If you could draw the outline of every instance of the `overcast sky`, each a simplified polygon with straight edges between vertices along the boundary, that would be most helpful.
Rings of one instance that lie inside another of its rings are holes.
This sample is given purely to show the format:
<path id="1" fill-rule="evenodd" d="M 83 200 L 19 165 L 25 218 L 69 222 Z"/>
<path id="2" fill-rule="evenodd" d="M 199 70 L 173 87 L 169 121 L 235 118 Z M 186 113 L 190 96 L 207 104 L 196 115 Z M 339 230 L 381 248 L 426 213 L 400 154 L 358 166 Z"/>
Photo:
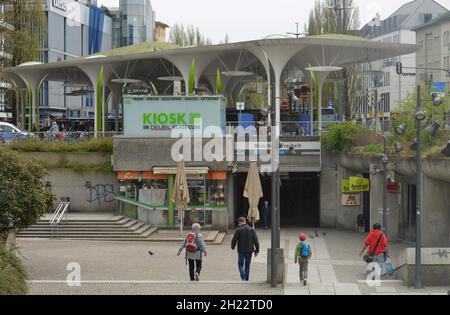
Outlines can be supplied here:
<path id="1" fill-rule="evenodd" d="M 230 41 L 234 42 L 248 40 L 259 39 L 271 34 L 284 34 L 288 32 L 296 32 L 296 22 L 300 22 L 300 32 L 302 32 L 310 11 L 314 4 L 314 0 L 228 0 L 224 1 L 210 0 L 151 0 L 153 8 L 156 12 L 156 19 L 170 25 L 175 23 L 190 24 L 199 27 L 202 32 L 215 43 L 224 39 L 226 34 L 229 34 Z M 407 0 L 355 0 L 360 10 L 360 17 L 362 25 L 371 20 L 378 11 L 384 20 L 402 5 L 410 1 Z M 120 0 L 98 0 L 98 5 L 118 6 Z M 450 0 L 437 0 L 442 5 L 450 9 Z"/>

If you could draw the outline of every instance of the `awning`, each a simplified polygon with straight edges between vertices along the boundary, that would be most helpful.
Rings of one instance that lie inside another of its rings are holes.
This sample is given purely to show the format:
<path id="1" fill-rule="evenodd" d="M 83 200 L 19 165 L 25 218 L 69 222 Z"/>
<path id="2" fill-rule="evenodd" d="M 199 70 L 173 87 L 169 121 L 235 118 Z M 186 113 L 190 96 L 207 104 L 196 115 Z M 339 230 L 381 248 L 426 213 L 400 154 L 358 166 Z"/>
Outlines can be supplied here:
<path id="1" fill-rule="evenodd" d="M 117 175 L 118 180 L 135 180 L 139 179 L 140 172 L 134 171 L 130 171 L 126 172 L 118 172 Z"/>
<path id="2" fill-rule="evenodd" d="M 185 170 L 186 175 L 203 175 L 208 174 L 210 168 L 206 167 L 186 167 Z M 176 167 L 157 167 L 153 168 L 153 174 L 175 175 L 178 172 Z"/>

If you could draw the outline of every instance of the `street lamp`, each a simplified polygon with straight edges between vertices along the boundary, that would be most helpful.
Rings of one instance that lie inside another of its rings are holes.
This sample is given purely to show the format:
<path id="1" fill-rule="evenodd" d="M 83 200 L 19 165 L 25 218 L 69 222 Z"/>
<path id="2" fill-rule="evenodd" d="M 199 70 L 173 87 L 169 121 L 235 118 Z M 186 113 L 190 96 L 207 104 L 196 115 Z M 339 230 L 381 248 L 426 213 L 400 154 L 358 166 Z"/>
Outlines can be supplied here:
<path id="1" fill-rule="evenodd" d="M 305 35 L 309 34 L 307 32 L 301 33 L 299 31 L 299 24 L 298 22 L 294 23 L 296 24 L 296 33 L 290 32 L 288 32 L 285 34 L 297 36 L 295 37 L 298 39 L 300 35 Z"/>
<path id="2" fill-rule="evenodd" d="M 277 255 L 279 238 L 278 233 L 279 232 L 278 225 L 279 225 L 278 214 L 279 209 L 278 206 L 279 174 L 278 165 L 274 165 L 275 161 L 278 152 L 276 148 L 277 144 L 276 138 L 278 134 L 275 115 L 275 111 L 272 106 L 269 105 L 260 110 L 260 114 L 264 117 L 270 118 L 271 114 L 273 116 L 271 120 L 272 124 L 271 137 L 271 147 L 272 163 L 273 167 L 272 172 L 271 186 L 272 190 L 271 221 L 271 261 L 271 287 L 276 288 L 278 283 L 277 273 Z"/>
<path id="3" fill-rule="evenodd" d="M 442 154 L 446 156 L 446 157 L 450 157 L 450 139 L 447 144 L 442 150 L 442 152 L 441 150 Z"/>
<path id="4" fill-rule="evenodd" d="M 333 72 L 337 72 L 343 70 L 343 68 L 342 67 L 330 66 L 318 66 L 314 67 L 309 67 L 304 69 L 311 72 L 315 74 L 316 76 L 318 88 L 318 113 L 317 117 L 319 126 L 318 125 L 319 136 L 321 135 L 322 127 L 322 96 L 323 98 L 322 92 L 325 81 L 329 74 Z M 313 116 L 312 114 L 311 117 Z M 312 125 L 311 128 L 313 127 Z"/>
<path id="5" fill-rule="evenodd" d="M 422 199 L 422 171 L 421 148 L 421 128 L 422 122 L 426 117 L 422 109 L 421 102 L 421 87 L 417 85 L 417 112 L 415 116 L 416 120 L 416 161 L 416 166 L 417 180 L 416 189 L 417 193 L 416 210 L 416 242 L 415 265 L 415 289 L 422 289 L 421 272 L 421 213 L 422 205 L 421 207 Z"/>

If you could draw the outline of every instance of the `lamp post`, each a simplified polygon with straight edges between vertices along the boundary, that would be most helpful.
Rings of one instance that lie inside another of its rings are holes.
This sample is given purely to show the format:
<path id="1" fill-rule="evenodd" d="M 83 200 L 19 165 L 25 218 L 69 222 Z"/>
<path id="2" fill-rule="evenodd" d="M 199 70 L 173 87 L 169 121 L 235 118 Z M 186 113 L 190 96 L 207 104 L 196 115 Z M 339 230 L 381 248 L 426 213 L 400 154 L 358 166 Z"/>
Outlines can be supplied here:
<path id="1" fill-rule="evenodd" d="M 425 118 L 425 115 L 422 109 L 421 102 L 421 89 L 419 85 L 417 88 L 417 101 L 416 126 L 417 147 L 416 156 L 416 166 L 417 178 L 416 189 L 417 193 L 416 208 L 416 241 L 415 264 L 415 289 L 422 289 L 421 272 L 421 218 L 422 186 L 422 180 L 421 141 L 421 128 L 422 122 Z"/>
<path id="2" fill-rule="evenodd" d="M 388 165 L 389 161 L 388 157 L 387 140 L 387 136 L 383 134 L 384 149 L 384 153 L 382 158 L 383 170 L 383 231 L 386 235 L 387 233 L 387 203 L 388 194 L 387 187 Z"/>

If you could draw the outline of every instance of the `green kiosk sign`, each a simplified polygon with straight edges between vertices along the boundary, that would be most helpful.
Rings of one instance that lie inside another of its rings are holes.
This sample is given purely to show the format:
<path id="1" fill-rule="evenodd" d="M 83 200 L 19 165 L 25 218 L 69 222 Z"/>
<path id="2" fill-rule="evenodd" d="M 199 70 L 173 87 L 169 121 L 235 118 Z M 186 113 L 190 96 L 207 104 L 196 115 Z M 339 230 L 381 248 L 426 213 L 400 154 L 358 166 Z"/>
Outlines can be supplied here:
<path id="1" fill-rule="evenodd" d="M 141 137 L 171 137 L 173 129 L 185 129 L 190 130 L 202 128 L 203 130 L 208 127 L 215 126 L 220 128 L 225 131 L 226 121 L 226 114 L 225 99 L 221 97 L 147 97 L 124 96 L 124 132 L 125 136 Z"/>

